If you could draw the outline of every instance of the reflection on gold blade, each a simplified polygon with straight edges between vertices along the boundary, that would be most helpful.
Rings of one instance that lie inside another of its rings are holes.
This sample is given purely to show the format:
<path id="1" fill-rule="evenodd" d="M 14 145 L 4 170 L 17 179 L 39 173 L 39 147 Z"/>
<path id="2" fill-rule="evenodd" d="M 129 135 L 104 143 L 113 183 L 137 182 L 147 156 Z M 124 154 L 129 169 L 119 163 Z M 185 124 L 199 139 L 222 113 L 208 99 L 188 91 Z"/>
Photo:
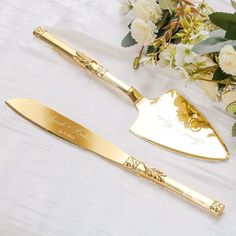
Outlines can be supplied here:
<path id="1" fill-rule="evenodd" d="M 150 100 L 144 98 L 137 103 L 137 107 L 139 111 L 139 115 L 138 118 L 131 128 L 132 132 L 146 140 L 178 152 L 192 156 L 214 160 L 223 160 L 229 158 L 229 154 L 225 145 L 219 136 L 206 119 L 200 112 L 185 99 L 174 90 L 171 90 L 158 99 Z"/>
<path id="2" fill-rule="evenodd" d="M 176 96 L 174 103 L 177 108 L 177 110 L 176 112 L 180 122 L 181 121 L 182 121 L 184 125 L 184 127 L 190 129 L 195 132 L 197 132 L 201 130 L 203 128 L 210 128 L 210 125 L 208 121 L 191 105 L 188 102 L 184 97 L 180 96 Z"/>

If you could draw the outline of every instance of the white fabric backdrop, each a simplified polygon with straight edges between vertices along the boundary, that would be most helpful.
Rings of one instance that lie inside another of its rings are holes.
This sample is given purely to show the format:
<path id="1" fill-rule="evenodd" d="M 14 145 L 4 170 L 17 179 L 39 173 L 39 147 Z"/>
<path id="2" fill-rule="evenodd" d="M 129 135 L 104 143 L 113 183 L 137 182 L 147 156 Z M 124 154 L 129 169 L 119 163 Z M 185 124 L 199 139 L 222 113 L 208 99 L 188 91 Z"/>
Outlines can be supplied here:
<path id="1" fill-rule="evenodd" d="M 132 61 L 138 51 L 137 47 L 126 49 L 120 48 L 120 41 L 127 32 L 126 23 L 119 15 L 119 5 L 118 1 L 101 0 L 97 1 L 87 0 L 40 0 L 1 0 L 0 5 L 0 101 L 0 236 L 44 236 L 49 235 L 62 236 L 93 235 L 97 236 L 114 235 L 138 235 L 142 236 L 163 235 L 236 235 L 235 221 L 236 217 L 236 180 L 235 139 L 230 137 L 230 129 L 234 120 L 225 114 L 205 97 L 196 85 L 185 86 L 185 82 L 178 80 L 170 73 L 154 69 L 141 68 L 137 71 L 132 70 Z M 157 97 L 170 88 L 174 88 L 180 91 L 202 110 L 223 137 L 231 152 L 231 160 L 224 162 L 211 162 L 183 157 L 150 145 L 127 131 L 138 114 L 129 100 L 118 91 L 87 75 L 76 66 L 65 60 L 42 42 L 32 37 L 32 30 L 40 25 L 46 27 L 72 45 L 79 48 L 95 58 L 121 79 L 135 86 L 148 97 Z M 14 97 L 24 97 L 36 99 L 52 107 L 93 130 L 111 141 L 127 152 L 157 168 L 165 171 L 172 177 L 197 190 L 226 204 L 226 213 L 219 218 L 215 218 L 194 206 L 157 186 L 127 172 L 93 154 L 78 148 L 50 135 L 26 121 L 7 108 L 3 101 Z M 230 10 L 229 1 L 211 1 L 216 10 Z"/>

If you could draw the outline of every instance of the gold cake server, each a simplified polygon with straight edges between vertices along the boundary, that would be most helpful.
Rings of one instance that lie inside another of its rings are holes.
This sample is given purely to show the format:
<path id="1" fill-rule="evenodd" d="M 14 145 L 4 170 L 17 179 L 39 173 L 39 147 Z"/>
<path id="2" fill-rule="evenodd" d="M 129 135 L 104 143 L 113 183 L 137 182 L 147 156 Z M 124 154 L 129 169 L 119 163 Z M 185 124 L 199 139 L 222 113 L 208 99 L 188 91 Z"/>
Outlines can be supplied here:
<path id="1" fill-rule="evenodd" d="M 175 90 L 171 90 L 160 97 L 151 100 L 143 97 L 135 88 L 125 84 L 112 75 L 109 71 L 92 59 L 77 50 L 75 50 L 42 28 L 40 27 L 34 31 L 34 35 L 52 46 L 56 49 L 70 57 L 84 69 L 92 74 L 99 79 L 103 80 L 120 89 L 130 97 L 136 106 L 139 112 L 138 118 L 137 119 L 130 129 L 136 135 L 152 143 L 160 145 L 164 147 L 180 153 L 202 158 L 214 160 L 223 160 L 229 158 L 229 154 L 226 146 L 220 137 L 207 120 L 201 113 L 182 96 L 178 94 Z"/>
<path id="2" fill-rule="evenodd" d="M 73 121 L 53 110 L 31 99 L 17 98 L 6 101 L 6 104 L 20 115 L 38 126 L 63 139 L 88 150 L 94 152 L 123 167 L 168 189 L 178 194 L 184 198 L 187 199 L 217 216 L 223 213 L 225 205 L 198 193 L 168 177 L 165 173 L 154 168 L 150 168 L 146 164 L 127 154 L 103 138 L 95 134 L 91 131 L 79 124 Z"/>

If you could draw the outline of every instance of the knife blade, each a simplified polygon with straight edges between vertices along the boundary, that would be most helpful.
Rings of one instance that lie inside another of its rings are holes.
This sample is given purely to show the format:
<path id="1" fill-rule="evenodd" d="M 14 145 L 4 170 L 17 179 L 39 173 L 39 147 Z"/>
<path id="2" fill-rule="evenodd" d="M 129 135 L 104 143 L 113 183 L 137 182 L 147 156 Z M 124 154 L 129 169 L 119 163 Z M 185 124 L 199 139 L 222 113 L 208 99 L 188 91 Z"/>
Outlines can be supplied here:
<path id="1" fill-rule="evenodd" d="M 128 95 L 134 103 L 138 111 L 138 117 L 130 129 L 135 135 L 153 144 L 155 144 L 176 152 L 194 157 L 212 160 L 224 160 L 229 158 L 229 153 L 227 148 L 219 134 L 215 130 L 201 112 L 198 111 L 189 101 L 174 90 L 170 90 L 158 98 L 150 99 L 144 98 L 134 87 L 130 86 L 119 80 L 106 69 L 95 61 L 79 51 L 72 48 L 60 40 L 43 28 L 39 27 L 33 32 L 35 36 L 41 39 L 52 46 L 52 47 L 65 54 L 75 61 L 81 68 L 93 74 L 96 78 L 101 79 L 120 89 Z"/>
<path id="2" fill-rule="evenodd" d="M 95 153 L 127 169 L 132 172 L 152 181 L 189 200 L 193 203 L 207 210 L 217 216 L 223 213 L 225 206 L 218 201 L 209 198 L 179 183 L 168 177 L 165 173 L 154 168 L 150 168 L 145 164 L 132 156 L 129 155 L 124 152 L 111 143 L 91 131 L 83 126 L 62 115 L 50 108 L 34 100 L 22 98 L 17 98 L 6 101 L 6 104 L 12 109 L 27 120 L 49 132 L 65 140 Z"/>

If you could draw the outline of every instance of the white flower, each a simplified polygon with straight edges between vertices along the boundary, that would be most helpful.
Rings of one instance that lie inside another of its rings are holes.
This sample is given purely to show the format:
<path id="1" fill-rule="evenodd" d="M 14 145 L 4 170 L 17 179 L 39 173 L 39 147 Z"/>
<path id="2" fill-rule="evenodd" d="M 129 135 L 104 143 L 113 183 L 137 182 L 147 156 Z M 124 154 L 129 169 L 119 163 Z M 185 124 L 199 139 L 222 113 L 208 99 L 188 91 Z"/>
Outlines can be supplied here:
<path id="1" fill-rule="evenodd" d="M 148 65 L 146 64 L 154 66 L 156 65 L 156 63 L 155 59 L 151 56 L 146 56 L 148 57 L 142 57 L 140 61 L 140 63 L 145 64 L 143 65 Z"/>
<path id="2" fill-rule="evenodd" d="M 204 81 L 202 81 L 202 88 L 210 99 L 215 102 L 216 101 L 218 100 L 218 91 L 216 83 Z M 205 79 L 212 80 L 213 74 L 209 74 L 208 78 L 205 77 Z"/>
<path id="3" fill-rule="evenodd" d="M 134 38 L 136 42 L 142 45 L 148 45 L 152 43 L 155 39 L 155 33 L 154 35 L 155 25 L 151 22 L 146 22 L 143 20 L 139 19 L 135 19 L 132 21 L 131 28 L 131 34 L 133 38 Z"/>
<path id="4" fill-rule="evenodd" d="M 182 67 L 178 67 L 178 71 L 179 71 L 180 78 L 189 80 L 190 78 L 191 80 L 191 77 L 188 70 L 187 69 L 187 68 Z"/>
<path id="5" fill-rule="evenodd" d="M 236 101 L 236 90 L 232 90 L 230 91 L 229 91 L 223 94 L 222 94 L 221 98 L 222 96 L 222 100 L 227 107 L 230 103 L 231 103 L 235 101 Z"/>
<path id="6" fill-rule="evenodd" d="M 214 66 L 217 64 L 207 55 L 200 55 L 196 57 L 195 65 L 199 68 L 201 69 Z"/>
<path id="7" fill-rule="evenodd" d="M 158 65 L 161 67 L 169 66 L 174 67 L 175 65 L 176 48 L 176 45 L 172 44 L 169 44 L 167 48 L 160 52 L 162 53 L 159 54 L 159 58 Z"/>
<path id="8" fill-rule="evenodd" d="M 236 74 L 236 52 L 232 46 L 230 45 L 225 45 L 221 50 L 219 56 L 219 63 L 220 67 L 225 73 L 230 74 L 235 76 Z"/>
<path id="9" fill-rule="evenodd" d="M 195 70 L 197 66 L 197 68 L 201 69 L 214 66 L 216 65 L 212 59 L 207 55 L 200 55 L 193 52 L 192 49 L 193 45 L 178 44 L 177 46 L 176 44 L 176 55 L 175 57 L 176 65 L 178 68 L 183 67 L 185 68 L 188 67 L 188 69 L 190 65 L 194 65 Z"/>
<path id="10" fill-rule="evenodd" d="M 122 15 L 126 15 L 132 8 L 132 6 L 129 0 L 120 0 L 120 5 L 121 3 L 120 10 L 120 14 Z"/>
<path id="11" fill-rule="evenodd" d="M 175 56 L 176 64 L 177 66 L 182 67 L 187 63 L 194 63 L 196 61 L 197 55 L 196 53 L 192 52 L 192 45 L 178 44 L 176 47 L 176 58 Z"/>
<path id="12" fill-rule="evenodd" d="M 160 6 L 158 5 L 156 0 L 137 0 L 137 1 L 133 3 L 133 12 L 135 16 L 136 17 L 142 19 L 147 22 L 150 21 L 154 22 L 155 23 L 162 18 L 162 12 Z"/>
<path id="13" fill-rule="evenodd" d="M 195 44 L 208 38 L 209 38 L 209 31 L 205 30 L 202 30 L 200 31 L 196 34 L 194 34 L 189 38 L 191 42 L 191 44 Z"/>

